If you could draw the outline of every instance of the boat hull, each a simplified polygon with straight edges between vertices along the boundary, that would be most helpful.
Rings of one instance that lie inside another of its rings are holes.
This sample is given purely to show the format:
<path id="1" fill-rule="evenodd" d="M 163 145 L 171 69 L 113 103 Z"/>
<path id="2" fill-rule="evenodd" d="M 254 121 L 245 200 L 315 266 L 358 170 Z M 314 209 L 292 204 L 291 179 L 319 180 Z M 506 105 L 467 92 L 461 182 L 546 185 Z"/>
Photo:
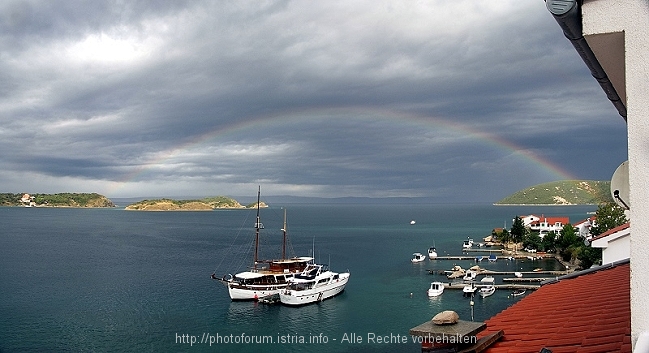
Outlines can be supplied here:
<path id="1" fill-rule="evenodd" d="M 294 290 L 290 289 L 284 290 L 279 293 L 281 303 L 290 306 L 298 306 L 318 302 L 335 296 L 341 293 L 344 289 L 349 279 L 350 273 L 340 273 L 338 279 L 320 286 L 306 290 Z"/>
<path id="2" fill-rule="evenodd" d="M 278 294 L 286 287 L 286 283 L 280 285 L 268 286 L 248 286 L 244 287 L 240 286 L 235 283 L 226 283 L 229 295 L 232 300 L 257 300 L 260 298 L 272 295 Z"/>
<path id="3" fill-rule="evenodd" d="M 480 290 L 479 292 L 480 296 L 484 298 L 493 295 L 495 292 L 495 288 L 489 288 L 491 289 Z"/>

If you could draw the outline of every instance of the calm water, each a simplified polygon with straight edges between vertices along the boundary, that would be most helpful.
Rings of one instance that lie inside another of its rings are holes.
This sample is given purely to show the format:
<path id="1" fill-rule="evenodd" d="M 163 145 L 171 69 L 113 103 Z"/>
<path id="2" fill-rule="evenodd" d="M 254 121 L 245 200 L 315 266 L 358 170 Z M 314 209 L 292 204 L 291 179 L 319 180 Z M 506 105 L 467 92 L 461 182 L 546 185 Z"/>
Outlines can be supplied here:
<path id="1" fill-rule="evenodd" d="M 408 330 L 444 310 L 454 310 L 465 320 L 471 320 L 471 307 L 460 291 L 447 290 L 441 297 L 430 299 L 425 295 L 430 282 L 444 277 L 428 274 L 428 269 L 448 270 L 456 263 L 467 269 L 476 263 L 469 261 L 428 261 L 412 265 L 409 260 L 413 252 L 423 252 L 435 242 L 439 254 L 460 254 L 462 240 L 469 236 L 477 240 L 488 235 L 494 227 L 510 226 L 513 216 L 522 214 L 568 215 L 573 223 L 586 217 L 595 207 L 498 207 L 486 205 L 287 205 L 291 245 L 295 255 L 309 255 L 313 247 L 319 262 L 330 263 L 333 270 L 352 272 L 345 293 L 322 303 L 303 307 L 268 306 L 247 302 L 231 302 L 223 285 L 210 279 L 212 271 L 220 276 L 240 270 L 251 263 L 249 244 L 254 235 L 255 211 L 243 210 L 204 212 L 131 212 L 120 209 L 82 209 L 0 208 L 0 352 L 31 351 L 216 351 L 366 352 L 419 351 L 419 344 L 389 343 L 367 342 L 368 336 L 407 336 Z M 262 210 L 262 220 L 265 225 L 262 249 L 266 257 L 275 257 L 279 250 L 283 212 L 279 206 Z M 492 297 L 475 299 L 474 316 L 476 321 L 483 321 L 514 303 L 506 291 L 497 291 Z M 544 268 L 559 269 L 555 261 L 539 262 L 485 262 L 480 266 L 496 270 Z M 264 339 L 273 343 L 224 343 Z M 362 338 L 362 344 L 344 341 L 354 335 Z M 203 337 L 221 341 L 212 345 L 200 342 Z"/>

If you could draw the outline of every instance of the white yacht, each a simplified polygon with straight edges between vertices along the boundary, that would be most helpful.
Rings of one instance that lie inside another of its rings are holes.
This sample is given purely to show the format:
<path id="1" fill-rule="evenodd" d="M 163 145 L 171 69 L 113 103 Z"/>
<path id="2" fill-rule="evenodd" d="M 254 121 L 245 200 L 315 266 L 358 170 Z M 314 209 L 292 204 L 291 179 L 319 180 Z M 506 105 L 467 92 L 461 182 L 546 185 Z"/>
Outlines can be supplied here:
<path id="1" fill-rule="evenodd" d="M 463 249 L 468 249 L 472 248 L 474 242 L 473 239 L 467 238 L 467 240 L 464 240 L 463 245 Z"/>
<path id="2" fill-rule="evenodd" d="M 477 286 L 476 288 L 475 283 L 471 283 L 466 285 L 463 287 L 463 296 L 466 297 L 472 297 L 475 293 L 477 290 Z"/>
<path id="3" fill-rule="evenodd" d="M 411 262 L 415 263 L 424 261 L 425 260 L 425 256 L 423 254 L 419 253 L 414 253 L 412 259 L 411 257 Z"/>
<path id="4" fill-rule="evenodd" d="M 279 292 L 280 300 L 282 304 L 294 306 L 303 305 L 316 302 L 319 302 L 336 295 L 343 291 L 350 277 L 350 272 L 338 273 L 328 270 L 325 265 L 315 264 L 310 264 L 302 273 L 294 276 L 289 282 L 285 289 Z"/>
<path id="5" fill-rule="evenodd" d="M 428 249 L 428 256 L 430 260 L 436 259 L 438 255 L 437 254 L 436 248 L 433 246 Z"/>
<path id="6" fill-rule="evenodd" d="M 471 270 L 466 271 L 463 277 L 463 281 L 467 282 L 471 282 L 475 280 L 477 276 L 477 272 L 470 269 Z"/>
<path id="7" fill-rule="evenodd" d="M 479 291 L 480 296 L 484 298 L 493 294 L 494 294 L 496 289 L 494 283 L 494 278 L 490 276 L 485 276 L 481 281 L 481 285 L 482 285 Z"/>
<path id="8" fill-rule="evenodd" d="M 429 289 L 427 291 L 427 295 L 430 297 L 435 297 L 441 295 L 444 291 L 444 284 L 441 282 L 432 282 Z"/>

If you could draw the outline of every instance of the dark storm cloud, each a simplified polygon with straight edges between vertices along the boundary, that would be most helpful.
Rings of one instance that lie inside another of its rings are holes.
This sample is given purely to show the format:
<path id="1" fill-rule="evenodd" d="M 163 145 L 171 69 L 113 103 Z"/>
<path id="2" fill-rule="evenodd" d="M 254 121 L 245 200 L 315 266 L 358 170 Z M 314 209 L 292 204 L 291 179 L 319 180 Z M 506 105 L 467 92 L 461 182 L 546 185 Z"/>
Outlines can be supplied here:
<path id="1" fill-rule="evenodd" d="M 299 2 L 281 1 L 220 3 L 199 1 L 59 2 L 11 1 L 0 4 L 0 77 L 3 81 L 0 99 L 0 179 L 7 191 L 58 192 L 90 189 L 110 196 L 248 194 L 261 182 L 268 193 L 304 196 L 430 196 L 441 199 L 493 201 L 518 189 L 562 177 L 544 167 L 531 165 L 529 154 L 583 179 L 605 180 L 626 156 L 625 126 L 541 2 L 493 1 L 436 1 L 421 3 L 377 2 Z M 520 153 L 493 144 L 493 140 L 518 147 Z"/>

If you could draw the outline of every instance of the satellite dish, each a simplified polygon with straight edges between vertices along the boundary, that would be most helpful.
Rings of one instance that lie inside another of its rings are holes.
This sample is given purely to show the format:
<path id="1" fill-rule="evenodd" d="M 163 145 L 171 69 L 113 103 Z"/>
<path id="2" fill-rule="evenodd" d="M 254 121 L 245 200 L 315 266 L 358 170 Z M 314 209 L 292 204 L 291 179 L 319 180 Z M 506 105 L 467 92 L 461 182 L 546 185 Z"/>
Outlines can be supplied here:
<path id="1" fill-rule="evenodd" d="M 617 168 L 612 177 L 610 186 L 611 194 L 617 204 L 626 209 L 629 210 L 630 208 L 629 176 L 628 161 L 625 161 Z"/>

